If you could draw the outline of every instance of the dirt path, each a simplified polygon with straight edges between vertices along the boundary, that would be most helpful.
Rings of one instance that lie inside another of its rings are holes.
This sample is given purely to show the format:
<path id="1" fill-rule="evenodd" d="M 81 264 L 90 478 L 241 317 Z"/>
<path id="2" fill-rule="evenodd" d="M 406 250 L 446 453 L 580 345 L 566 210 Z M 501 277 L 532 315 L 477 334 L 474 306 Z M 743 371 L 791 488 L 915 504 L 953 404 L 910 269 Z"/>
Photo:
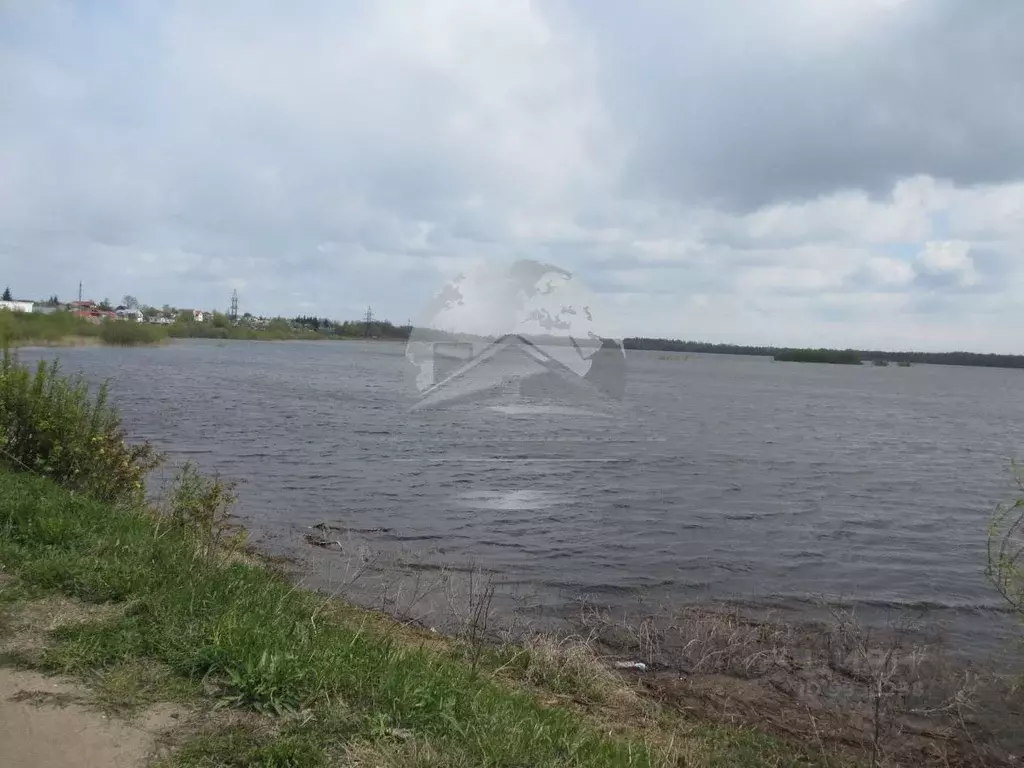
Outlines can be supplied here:
<path id="1" fill-rule="evenodd" d="M 156 709 L 132 722 L 112 718 L 78 703 L 86 690 L 73 684 L 31 672 L 0 668 L 0 766 L 7 768 L 139 768 L 148 764 L 155 753 L 158 736 L 176 723 L 175 712 L 169 708 Z"/>

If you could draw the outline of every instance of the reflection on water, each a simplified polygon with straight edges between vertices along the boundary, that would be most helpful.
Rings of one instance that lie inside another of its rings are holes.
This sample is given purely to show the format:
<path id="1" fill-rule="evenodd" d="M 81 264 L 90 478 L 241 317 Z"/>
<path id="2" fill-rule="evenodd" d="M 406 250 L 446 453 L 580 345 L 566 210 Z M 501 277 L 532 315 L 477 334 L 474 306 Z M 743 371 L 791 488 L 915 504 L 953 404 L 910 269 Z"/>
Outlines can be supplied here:
<path id="1" fill-rule="evenodd" d="M 494 510 L 533 510 L 549 508 L 560 504 L 564 504 L 568 501 L 564 495 L 545 491 L 521 490 L 498 491 L 478 490 L 460 494 L 456 500 L 466 507 L 472 508 Z"/>

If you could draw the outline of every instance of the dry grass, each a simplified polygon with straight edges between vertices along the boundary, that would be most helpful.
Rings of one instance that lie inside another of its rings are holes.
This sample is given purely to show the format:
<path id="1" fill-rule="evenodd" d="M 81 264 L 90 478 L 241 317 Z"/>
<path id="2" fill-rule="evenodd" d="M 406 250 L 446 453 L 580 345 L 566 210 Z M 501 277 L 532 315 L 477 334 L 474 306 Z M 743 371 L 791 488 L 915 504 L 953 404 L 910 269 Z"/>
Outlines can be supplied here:
<path id="1" fill-rule="evenodd" d="M 945 654 L 928 628 L 903 616 L 881 630 L 866 627 L 848 608 L 832 607 L 828 619 L 812 625 L 796 624 L 770 612 L 751 613 L 722 606 L 694 606 L 615 618 L 607 611 L 584 603 L 571 635 L 558 637 L 522 628 L 521 619 L 494 605 L 501 586 L 479 569 L 418 569 L 409 554 L 390 559 L 360 544 L 338 541 L 337 554 L 358 559 L 345 570 L 358 578 L 346 580 L 345 591 L 358 600 L 360 577 L 400 565 L 407 567 L 384 578 L 381 608 L 404 623 L 441 627 L 454 641 L 432 633 L 426 641 L 499 678 L 528 688 L 545 703 L 574 709 L 606 732 L 619 733 L 625 721 L 631 733 L 656 746 L 659 754 L 685 755 L 693 762 L 703 748 L 686 726 L 694 717 L 733 726 L 760 728 L 800 744 L 837 766 L 856 759 L 867 765 L 1004 765 L 1009 745 L 996 730 L 1012 716 L 993 710 L 994 702 L 1007 701 L 1012 708 L 1024 705 L 998 675 L 964 667 Z M 617 661 L 644 662 L 646 673 L 614 669 Z M 421 607 L 414 618 L 402 605 Z"/>
<path id="2" fill-rule="evenodd" d="M 101 346 L 103 342 L 98 338 L 93 336 L 65 336 L 53 339 L 39 338 L 30 338 L 14 340 L 10 343 L 12 347 L 23 348 L 77 348 Z"/>
<path id="3" fill-rule="evenodd" d="M 682 710 L 730 724 L 758 725 L 817 748 L 835 760 L 852 757 L 874 766 L 1011 765 L 1010 752 L 1017 748 L 1010 724 L 1024 713 L 1024 696 L 995 671 L 981 672 L 951 658 L 922 623 L 902 617 L 879 629 L 863 625 L 849 609 L 832 606 L 829 620 L 813 625 L 795 625 L 770 614 L 752 616 L 735 609 L 694 606 L 643 619 L 613 618 L 608 612 L 584 605 L 579 623 L 607 653 L 645 659 L 656 670 L 643 680 L 649 694 Z"/>
<path id="4" fill-rule="evenodd" d="M 389 741 L 370 741 L 358 742 L 348 745 L 343 752 L 341 764 L 351 768 L 471 768 L 474 764 L 464 753 L 460 753 L 451 747 L 441 748 L 421 738 L 396 738 Z"/>
<path id="5" fill-rule="evenodd" d="M 592 643 L 581 637 L 569 637 L 560 640 L 551 636 L 535 635 L 516 645 L 506 646 L 498 652 L 509 660 L 496 671 L 498 675 L 514 671 L 516 679 L 549 692 L 571 697 L 579 703 L 590 704 L 606 703 L 615 698 L 618 702 L 635 701 L 635 694 L 626 685 L 621 675 L 615 673 L 597 653 Z"/>
<path id="6" fill-rule="evenodd" d="M 7 657 L 21 659 L 26 663 L 39 664 L 50 642 L 50 635 L 57 630 L 112 619 L 123 613 L 125 606 L 116 604 L 92 604 L 59 595 L 51 595 L 40 599 L 15 602 L 3 608 L 3 621 L 4 631 L 0 638 L 0 654 Z"/>

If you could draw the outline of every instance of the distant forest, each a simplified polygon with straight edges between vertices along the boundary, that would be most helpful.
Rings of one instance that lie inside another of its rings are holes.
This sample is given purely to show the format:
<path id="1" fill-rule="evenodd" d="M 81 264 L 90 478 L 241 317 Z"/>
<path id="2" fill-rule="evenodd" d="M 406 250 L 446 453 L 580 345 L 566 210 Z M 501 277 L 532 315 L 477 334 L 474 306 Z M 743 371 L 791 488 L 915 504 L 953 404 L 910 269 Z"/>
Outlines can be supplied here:
<path id="1" fill-rule="evenodd" d="M 321 334 L 332 334 L 339 337 L 354 338 L 367 336 L 388 339 L 408 339 L 412 330 L 411 326 L 397 326 L 389 321 L 371 320 L 368 324 L 366 320 L 344 321 L 333 321 L 329 319 L 306 316 L 302 316 L 292 319 L 293 324 Z"/>
<path id="2" fill-rule="evenodd" d="M 927 364 L 1024 369 L 1024 355 L 1006 355 L 963 352 L 895 352 L 875 350 L 830 350 L 837 353 L 854 353 L 863 360 L 882 360 L 890 362 L 906 362 L 918 364 Z M 718 344 L 703 342 L 646 338 L 628 338 L 623 340 L 626 350 L 643 350 L 696 353 L 743 355 L 775 357 L 779 356 L 790 357 L 796 351 L 791 348 Z"/>

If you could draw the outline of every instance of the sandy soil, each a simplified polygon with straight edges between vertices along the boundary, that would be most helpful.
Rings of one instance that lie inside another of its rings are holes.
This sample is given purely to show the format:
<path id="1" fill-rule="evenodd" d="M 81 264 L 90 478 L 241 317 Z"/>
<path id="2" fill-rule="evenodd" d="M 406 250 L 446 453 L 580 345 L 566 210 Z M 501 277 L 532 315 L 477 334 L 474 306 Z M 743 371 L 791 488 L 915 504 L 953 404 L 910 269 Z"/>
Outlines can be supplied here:
<path id="1" fill-rule="evenodd" d="M 134 768 L 146 765 L 154 755 L 158 737 L 178 722 L 172 708 L 158 708 L 131 722 L 112 718 L 78 703 L 85 691 L 75 685 L 34 673 L 0 668 L 0 766 L 7 768 Z"/>

